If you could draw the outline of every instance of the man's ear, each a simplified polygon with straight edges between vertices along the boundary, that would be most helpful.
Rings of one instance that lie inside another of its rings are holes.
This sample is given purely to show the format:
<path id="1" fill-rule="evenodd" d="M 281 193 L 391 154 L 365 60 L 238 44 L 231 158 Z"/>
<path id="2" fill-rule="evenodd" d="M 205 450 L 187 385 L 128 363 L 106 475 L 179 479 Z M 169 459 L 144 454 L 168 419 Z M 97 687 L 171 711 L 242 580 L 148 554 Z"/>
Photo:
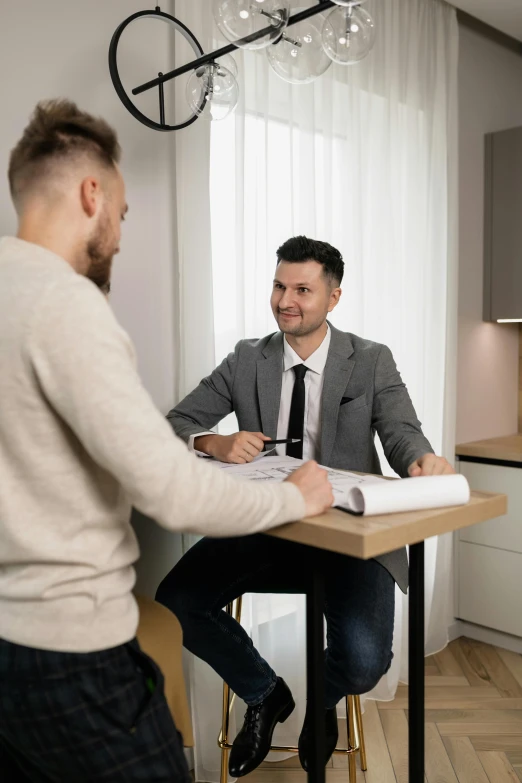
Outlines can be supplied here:
<path id="1" fill-rule="evenodd" d="M 329 303 L 328 312 L 332 312 L 332 311 L 337 305 L 342 294 L 342 289 L 339 287 L 332 289 L 330 296 L 330 300 Z"/>
<path id="2" fill-rule="evenodd" d="M 82 207 L 86 215 L 91 218 L 96 214 L 101 196 L 101 186 L 99 181 L 94 177 L 87 177 L 81 182 L 80 189 L 80 195 Z"/>

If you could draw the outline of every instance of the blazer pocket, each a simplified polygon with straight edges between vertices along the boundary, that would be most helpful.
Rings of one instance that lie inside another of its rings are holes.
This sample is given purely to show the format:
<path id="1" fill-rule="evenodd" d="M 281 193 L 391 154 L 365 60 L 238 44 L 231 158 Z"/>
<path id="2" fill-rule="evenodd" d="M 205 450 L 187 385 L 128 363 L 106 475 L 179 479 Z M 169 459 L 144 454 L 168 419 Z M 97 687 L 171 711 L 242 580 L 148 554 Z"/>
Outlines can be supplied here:
<path id="1" fill-rule="evenodd" d="M 361 408 L 366 407 L 367 403 L 365 394 L 364 394 L 354 399 L 346 398 L 342 398 L 340 405 L 340 409 L 343 411 L 354 411 Z"/>

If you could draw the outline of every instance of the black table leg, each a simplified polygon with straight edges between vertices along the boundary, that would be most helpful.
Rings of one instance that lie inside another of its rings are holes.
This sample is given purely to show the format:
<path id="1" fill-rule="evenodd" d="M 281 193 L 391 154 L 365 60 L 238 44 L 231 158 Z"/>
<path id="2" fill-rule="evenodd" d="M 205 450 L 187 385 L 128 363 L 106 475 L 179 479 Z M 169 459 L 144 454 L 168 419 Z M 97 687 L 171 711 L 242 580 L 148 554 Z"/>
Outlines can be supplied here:
<path id="1" fill-rule="evenodd" d="M 424 563 L 424 541 L 410 546 L 409 553 L 409 783 L 424 783 L 425 775 L 425 702 L 424 660 L 425 642 Z"/>
<path id="2" fill-rule="evenodd" d="M 324 635 L 323 622 L 324 600 L 324 582 L 322 574 L 315 571 L 311 576 L 311 583 L 306 597 L 307 613 L 307 688 L 308 708 L 311 718 L 312 743 L 310 749 L 308 777 L 309 783 L 325 783 L 325 719 L 324 696 Z"/>

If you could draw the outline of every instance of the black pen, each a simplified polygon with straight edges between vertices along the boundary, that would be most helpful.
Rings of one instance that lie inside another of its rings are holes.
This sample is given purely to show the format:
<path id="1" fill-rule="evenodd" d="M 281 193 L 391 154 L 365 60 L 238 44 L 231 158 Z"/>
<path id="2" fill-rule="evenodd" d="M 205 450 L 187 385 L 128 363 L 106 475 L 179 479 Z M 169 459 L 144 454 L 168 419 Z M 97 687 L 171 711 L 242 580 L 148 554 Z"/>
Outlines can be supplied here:
<path id="1" fill-rule="evenodd" d="M 276 445 L 289 444 L 301 442 L 301 439 L 297 439 L 293 438 L 295 439 L 279 439 L 267 441 L 263 442 L 265 446 L 270 445 Z"/>

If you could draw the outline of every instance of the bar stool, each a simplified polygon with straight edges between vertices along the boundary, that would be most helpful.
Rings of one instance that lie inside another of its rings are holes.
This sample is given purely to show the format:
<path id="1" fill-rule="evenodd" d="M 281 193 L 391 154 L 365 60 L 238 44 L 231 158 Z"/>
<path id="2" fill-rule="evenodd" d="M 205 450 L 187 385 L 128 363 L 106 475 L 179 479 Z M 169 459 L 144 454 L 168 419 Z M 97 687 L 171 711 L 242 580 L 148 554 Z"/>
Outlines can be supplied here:
<path id="1" fill-rule="evenodd" d="M 164 676 L 164 687 L 165 697 L 173 717 L 176 727 L 183 737 L 183 743 L 185 747 L 193 747 L 194 743 L 191 719 L 184 679 L 182 661 L 182 652 L 183 644 L 182 631 L 179 621 L 169 609 L 155 601 L 145 596 L 135 596 L 138 604 L 140 617 L 137 632 L 137 637 L 142 650 L 158 664 Z"/>
<path id="2" fill-rule="evenodd" d="M 366 772 L 367 766 L 361 707 L 359 696 L 346 696 L 346 712 L 348 735 L 348 748 L 335 748 L 334 754 L 348 756 L 349 783 L 356 783 L 356 753 L 360 754 L 361 769 Z M 222 721 L 222 725 L 218 740 L 218 746 L 221 750 L 221 768 L 220 783 L 227 783 L 228 777 L 228 759 L 232 744 L 229 739 L 230 713 L 236 697 L 231 691 L 227 683 L 223 682 Z M 241 622 L 242 600 L 242 595 L 236 601 L 227 605 L 226 610 L 229 615 L 234 616 L 237 622 Z M 298 746 L 283 746 L 271 745 L 271 751 L 298 753 Z"/>

